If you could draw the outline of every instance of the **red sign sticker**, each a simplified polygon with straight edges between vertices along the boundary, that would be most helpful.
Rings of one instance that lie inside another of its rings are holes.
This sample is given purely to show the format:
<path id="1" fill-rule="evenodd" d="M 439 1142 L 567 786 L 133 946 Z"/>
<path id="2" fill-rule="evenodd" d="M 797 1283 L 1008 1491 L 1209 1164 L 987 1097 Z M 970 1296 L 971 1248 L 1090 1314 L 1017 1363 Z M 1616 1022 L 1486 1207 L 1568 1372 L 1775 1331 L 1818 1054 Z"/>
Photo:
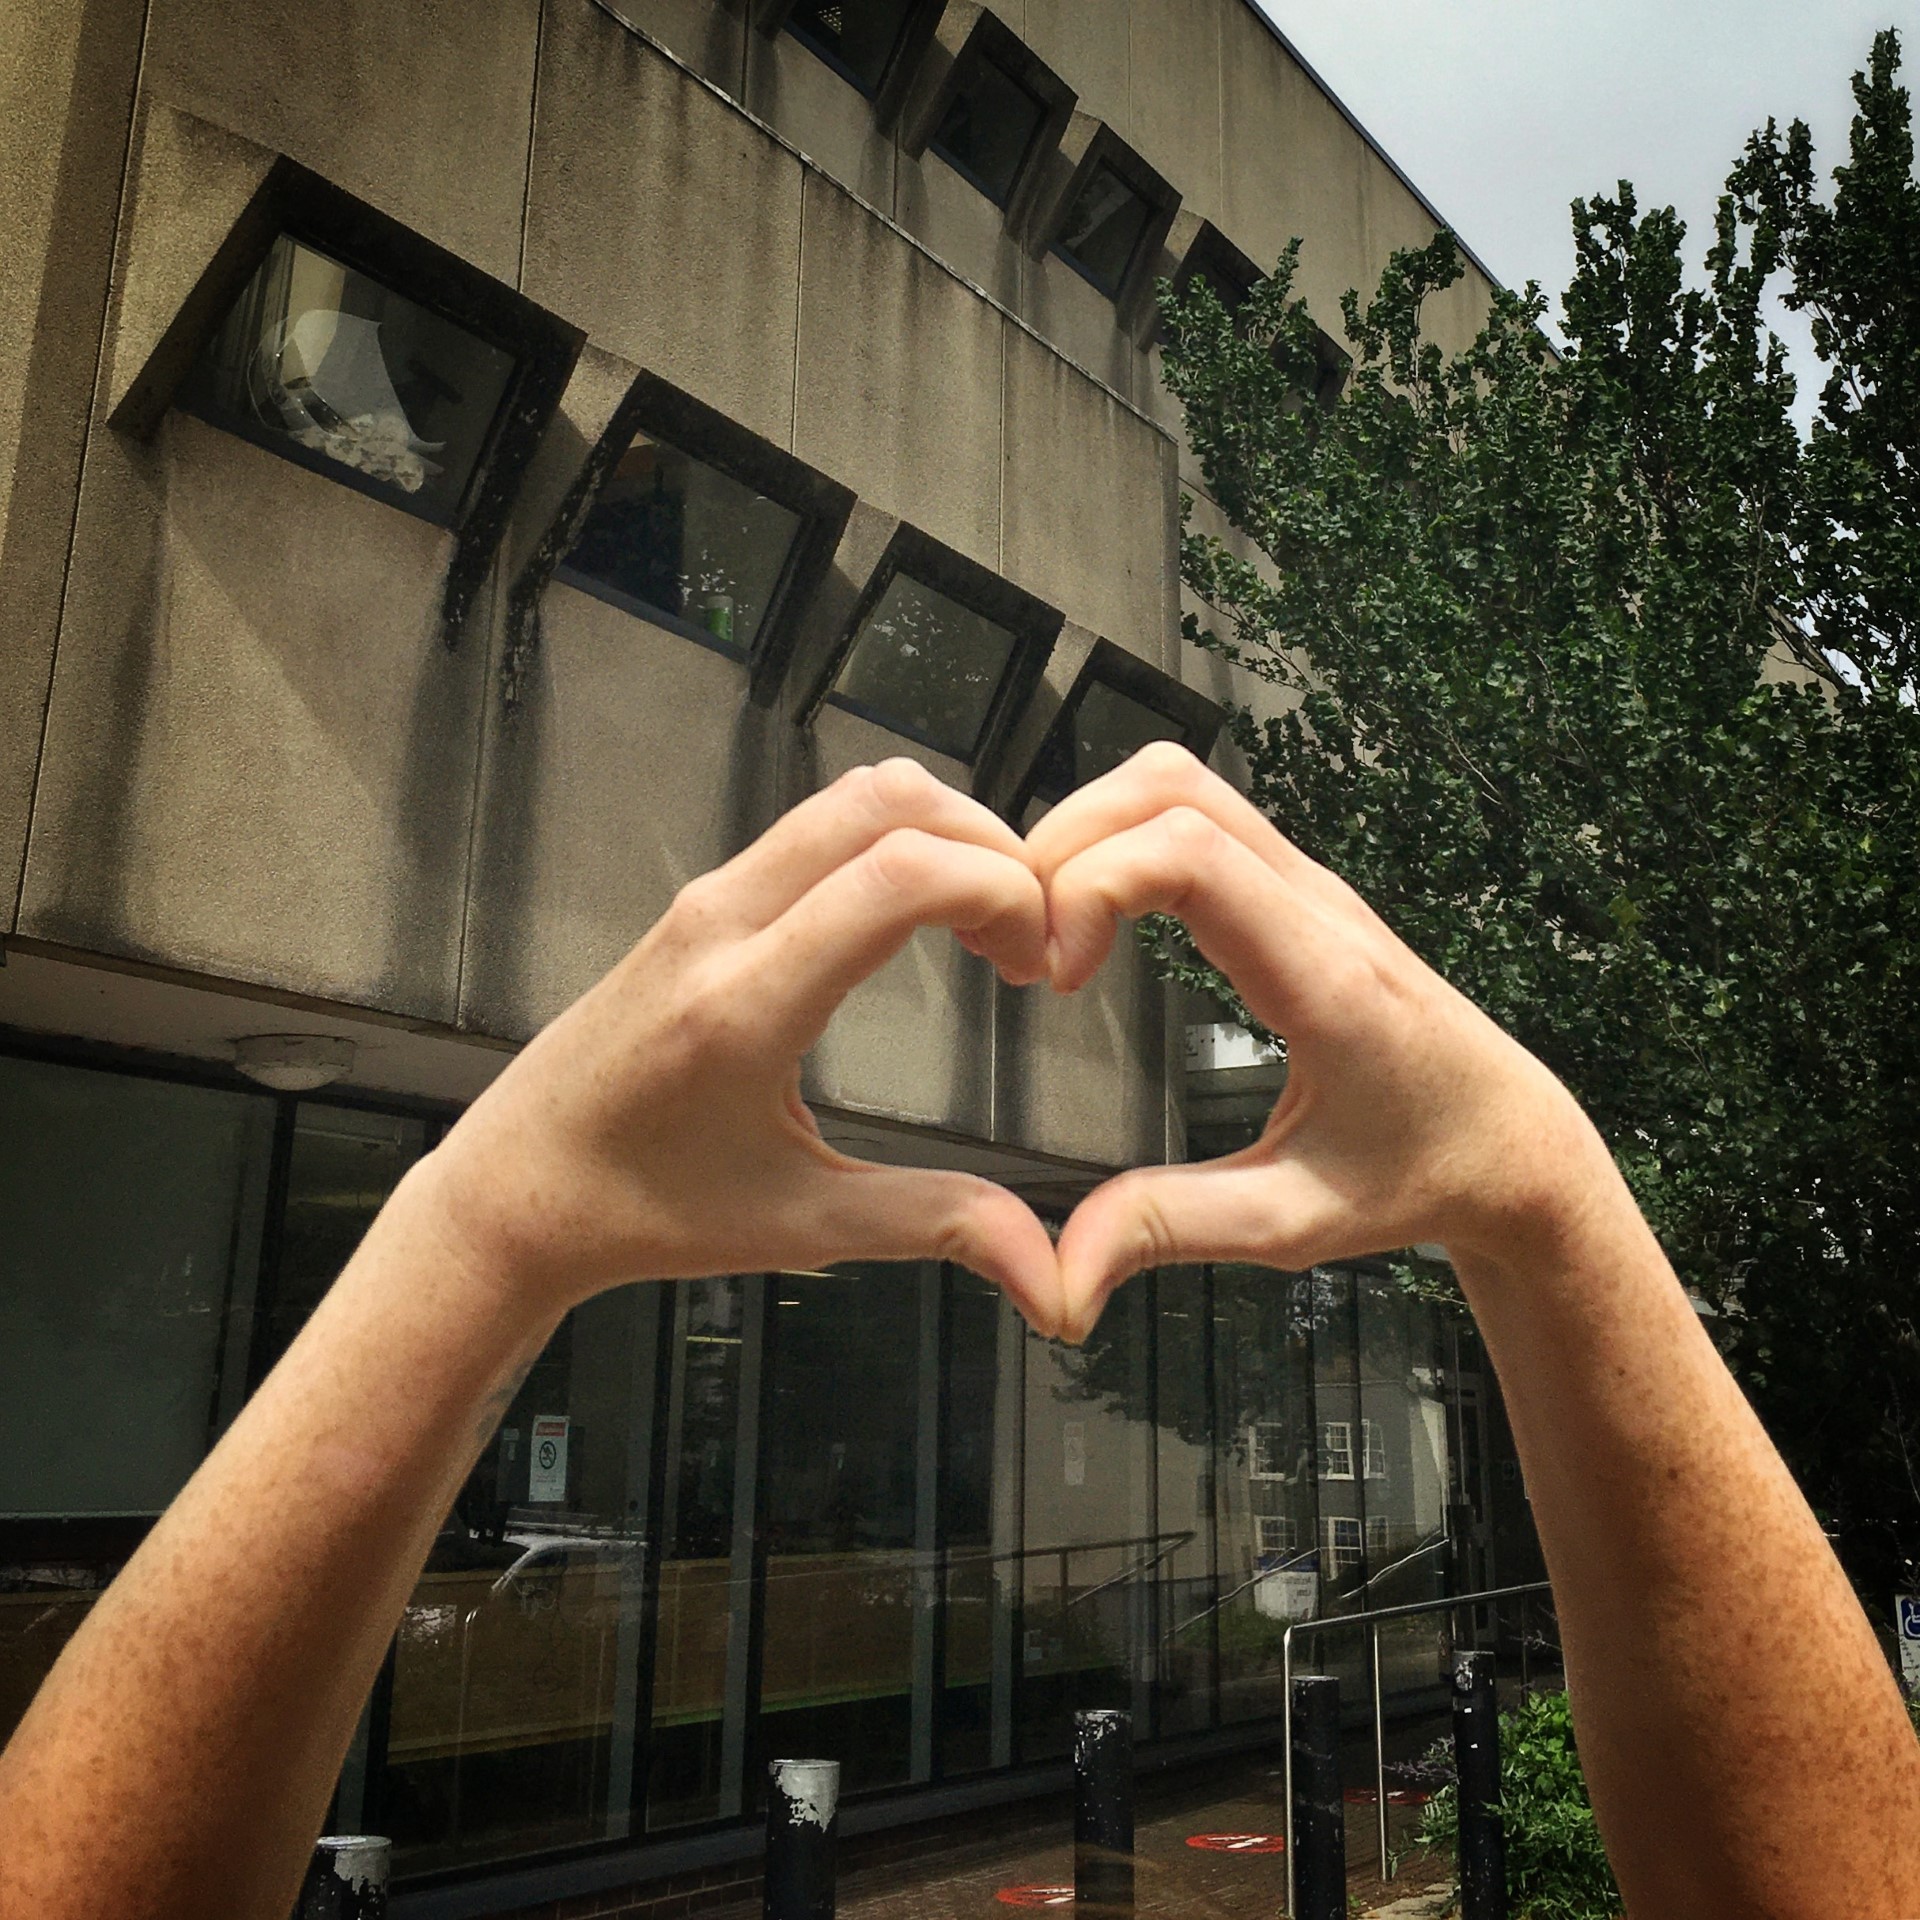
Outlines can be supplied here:
<path id="1" fill-rule="evenodd" d="M 1197 1834 L 1188 1837 L 1186 1843 L 1189 1847 L 1205 1850 L 1252 1854 L 1273 1854 L 1285 1851 L 1285 1836 L 1254 1833 L 1220 1833 L 1216 1834 Z"/>
<path id="2" fill-rule="evenodd" d="M 1043 1907 L 1072 1906 L 1075 1896 L 1073 1886 L 1035 1885 L 1001 1887 L 995 1897 L 1000 1903 L 1018 1907 Z"/>

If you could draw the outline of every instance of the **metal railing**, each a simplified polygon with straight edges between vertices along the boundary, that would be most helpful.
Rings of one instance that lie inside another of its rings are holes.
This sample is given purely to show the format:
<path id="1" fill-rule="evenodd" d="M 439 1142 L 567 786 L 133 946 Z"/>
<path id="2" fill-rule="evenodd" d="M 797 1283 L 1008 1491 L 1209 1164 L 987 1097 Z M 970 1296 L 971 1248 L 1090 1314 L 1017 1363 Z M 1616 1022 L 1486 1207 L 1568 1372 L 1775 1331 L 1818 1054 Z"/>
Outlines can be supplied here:
<path id="1" fill-rule="evenodd" d="M 1285 1914 L 1295 1914 L 1296 1881 L 1292 1735 L 1293 1687 L 1293 1644 L 1295 1636 L 1364 1627 L 1367 1631 L 1371 1717 L 1373 1736 L 1379 1871 L 1383 1882 L 1393 1878 L 1388 1835 L 1388 1801 L 1385 1780 L 1383 1700 L 1378 1627 L 1381 1621 L 1473 1608 L 1517 1597 L 1520 1601 L 1519 1631 L 1523 1690 L 1527 1679 L 1527 1598 L 1550 1589 L 1551 1582 L 1542 1581 L 1288 1624 L 1282 1636 L 1282 1688 L 1286 1717 L 1283 1768 L 1286 1849 Z"/>

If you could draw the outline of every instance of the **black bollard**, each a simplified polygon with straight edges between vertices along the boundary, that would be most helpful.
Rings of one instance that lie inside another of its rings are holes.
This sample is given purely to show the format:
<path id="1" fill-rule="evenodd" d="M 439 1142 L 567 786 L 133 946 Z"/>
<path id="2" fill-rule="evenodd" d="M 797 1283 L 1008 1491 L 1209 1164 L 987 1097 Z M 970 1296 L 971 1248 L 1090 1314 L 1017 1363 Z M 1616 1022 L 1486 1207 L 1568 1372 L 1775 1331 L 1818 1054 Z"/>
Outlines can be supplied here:
<path id="1" fill-rule="evenodd" d="M 840 1764 L 833 1760 L 785 1759 L 769 1762 L 763 1920 L 832 1920 L 835 1913 L 835 1848 Z"/>
<path id="2" fill-rule="evenodd" d="M 1311 1676 L 1294 1679 L 1290 1723 L 1292 1790 L 1294 1920 L 1345 1920 L 1347 1910 L 1344 1808 L 1339 1772 L 1339 1683 L 1336 1677 Z"/>
<path id="3" fill-rule="evenodd" d="M 1458 1784 L 1458 1857 L 1462 1920 L 1508 1920 L 1503 1828 L 1498 1805 L 1501 1791 L 1499 1739 L 1493 1657 L 1487 1653 L 1456 1653 L 1451 1666 L 1455 1755 Z"/>
<path id="4" fill-rule="evenodd" d="M 1075 1714 L 1074 1769 L 1075 1909 L 1081 1913 L 1125 1918 L 1134 1912 L 1134 1789 L 1131 1715 L 1121 1710 L 1084 1710 Z"/>
<path id="5" fill-rule="evenodd" d="M 387 1913 L 392 1841 L 377 1836 L 327 1836 L 317 1842 L 294 1911 L 293 1920 L 383 1920 Z"/>

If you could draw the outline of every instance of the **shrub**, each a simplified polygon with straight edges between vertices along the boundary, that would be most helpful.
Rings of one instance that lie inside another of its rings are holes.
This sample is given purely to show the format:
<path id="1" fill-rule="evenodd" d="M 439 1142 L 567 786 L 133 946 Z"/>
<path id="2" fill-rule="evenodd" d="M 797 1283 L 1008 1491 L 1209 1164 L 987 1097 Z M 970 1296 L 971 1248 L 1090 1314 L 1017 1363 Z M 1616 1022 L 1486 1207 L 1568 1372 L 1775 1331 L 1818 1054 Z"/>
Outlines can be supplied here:
<path id="1" fill-rule="evenodd" d="M 1621 1912 L 1621 1902 L 1595 1822 L 1579 1761 L 1567 1694 L 1535 1693 L 1500 1716 L 1502 1813 L 1505 1827 L 1508 1897 L 1516 1920 L 1611 1920 Z M 1419 1837 L 1425 1845 L 1454 1847 L 1458 1831 L 1457 1787 L 1449 1781 L 1427 1805 Z"/>

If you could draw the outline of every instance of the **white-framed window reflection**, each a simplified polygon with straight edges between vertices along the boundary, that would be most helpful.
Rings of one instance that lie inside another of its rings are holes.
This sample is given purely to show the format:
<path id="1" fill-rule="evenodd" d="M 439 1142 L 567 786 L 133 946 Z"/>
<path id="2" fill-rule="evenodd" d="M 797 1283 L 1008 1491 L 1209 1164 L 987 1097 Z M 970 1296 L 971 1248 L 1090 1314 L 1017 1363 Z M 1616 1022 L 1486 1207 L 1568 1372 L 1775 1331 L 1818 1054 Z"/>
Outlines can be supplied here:
<path id="1" fill-rule="evenodd" d="M 1319 1431 L 1319 1477 L 1328 1480 L 1351 1480 L 1355 1477 L 1351 1421 L 1327 1421 L 1321 1423 Z"/>

